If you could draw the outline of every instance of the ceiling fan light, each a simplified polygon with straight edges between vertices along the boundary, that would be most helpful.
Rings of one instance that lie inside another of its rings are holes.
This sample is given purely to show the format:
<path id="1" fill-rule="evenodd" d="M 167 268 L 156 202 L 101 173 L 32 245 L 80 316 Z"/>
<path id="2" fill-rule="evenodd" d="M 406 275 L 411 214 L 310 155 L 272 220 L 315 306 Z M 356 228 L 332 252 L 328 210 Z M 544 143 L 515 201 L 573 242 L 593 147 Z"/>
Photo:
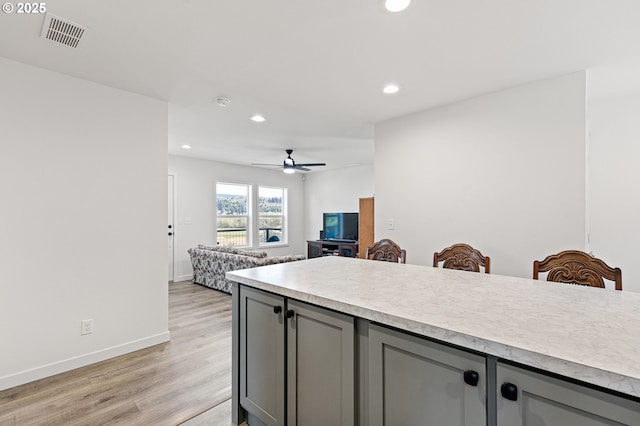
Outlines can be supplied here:
<path id="1" fill-rule="evenodd" d="M 393 12 L 399 12 L 407 8 L 410 4 L 411 0 L 386 0 L 385 3 L 385 7 L 388 11 Z"/>
<path id="2" fill-rule="evenodd" d="M 285 167 L 284 169 L 283 167 L 283 172 L 287 174 L 293 174 L 295 173 L 295 169 L 292 167 Z"/>

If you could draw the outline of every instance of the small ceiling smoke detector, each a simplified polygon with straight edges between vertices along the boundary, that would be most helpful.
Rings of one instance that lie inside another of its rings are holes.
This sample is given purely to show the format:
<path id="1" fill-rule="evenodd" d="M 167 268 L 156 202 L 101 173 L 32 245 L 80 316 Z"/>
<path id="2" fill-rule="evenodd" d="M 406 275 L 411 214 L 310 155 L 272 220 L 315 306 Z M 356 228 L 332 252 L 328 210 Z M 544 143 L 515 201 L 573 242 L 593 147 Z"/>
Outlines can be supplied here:
<path id="1" fill-rule="evenodd" d="M 41 37 L 73 48 L 78 48 L 80 45 L 86 33 L 87 28 L 55 15 L 48 13 L 46 13 L 41 33 Z"/>
<path id="2" fill-rule="evenodd" d="M 218 106 L 223 107 L 223 108 L 228 106 L 229 105 L 231 101 L 230 99 L 226 97 L 221 96 L 216 98 L 216 102 Z"/>

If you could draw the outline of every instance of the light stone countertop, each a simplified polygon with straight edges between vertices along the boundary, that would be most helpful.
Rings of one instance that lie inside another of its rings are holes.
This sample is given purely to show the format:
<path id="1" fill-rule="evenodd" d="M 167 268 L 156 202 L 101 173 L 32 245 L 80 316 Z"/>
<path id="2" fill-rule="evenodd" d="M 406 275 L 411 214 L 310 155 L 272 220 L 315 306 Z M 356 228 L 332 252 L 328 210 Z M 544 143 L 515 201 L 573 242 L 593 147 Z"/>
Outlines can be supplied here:
<path id="1" fill-rule="evenodd" d="M 229 280 L 446 342 L 576 379 L 640 398 L 640 293 L 608 290 L 504 276 L 333 256 L 267 266 L 226 273 Z"/>

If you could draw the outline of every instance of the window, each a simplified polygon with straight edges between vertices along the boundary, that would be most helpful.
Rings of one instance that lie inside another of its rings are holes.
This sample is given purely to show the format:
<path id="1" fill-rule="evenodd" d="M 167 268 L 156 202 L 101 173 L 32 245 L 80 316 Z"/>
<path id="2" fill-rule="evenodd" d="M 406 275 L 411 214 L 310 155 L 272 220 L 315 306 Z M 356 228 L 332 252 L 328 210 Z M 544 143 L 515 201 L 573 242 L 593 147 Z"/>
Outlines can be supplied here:
<path id="1" fill-rule="evenodd" d="M 286 229 L 287 195 L 287 188 L 266 187 L 244 184 L 224 183 L 216 182 L 217 230 L 216 240 L 218 245 L 233 246 L 255 247 L 286 243 L 287 235 Z"/>
<path id="2" fill-rule="evenodd" d="M 284 232 L 285 230 L 285 197 L 286 189 L 282 188 L 258 187 L 258 239 L 259 245 L 285 242 Z"/>
<path id="3" fill-rule="evenodd" d="M 219 245 L 236 246 L 248 246 L 251 244 L 250 221 L 250 213 L 251 185 L 216 183 L 216 190 L 217 218 L 217 242 Z"/>

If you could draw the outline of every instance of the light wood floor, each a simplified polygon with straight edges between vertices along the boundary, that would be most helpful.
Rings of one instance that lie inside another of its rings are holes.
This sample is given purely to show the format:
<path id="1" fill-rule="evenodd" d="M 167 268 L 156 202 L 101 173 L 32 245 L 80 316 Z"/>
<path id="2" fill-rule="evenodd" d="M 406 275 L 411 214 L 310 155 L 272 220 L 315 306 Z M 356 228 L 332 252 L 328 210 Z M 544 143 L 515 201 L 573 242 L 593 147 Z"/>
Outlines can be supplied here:
<path id="1" fill-rule="evenodd" d="M 217 425 L 230 426 L 231 366 L 231 296 L 189 282 L 169 283 L 169 327 L 171 334 L 170 342 L 0 392 L 0 425 L 21 426 L 44 425 L 178 425 L 188 421 L 188 426 Z"/>

